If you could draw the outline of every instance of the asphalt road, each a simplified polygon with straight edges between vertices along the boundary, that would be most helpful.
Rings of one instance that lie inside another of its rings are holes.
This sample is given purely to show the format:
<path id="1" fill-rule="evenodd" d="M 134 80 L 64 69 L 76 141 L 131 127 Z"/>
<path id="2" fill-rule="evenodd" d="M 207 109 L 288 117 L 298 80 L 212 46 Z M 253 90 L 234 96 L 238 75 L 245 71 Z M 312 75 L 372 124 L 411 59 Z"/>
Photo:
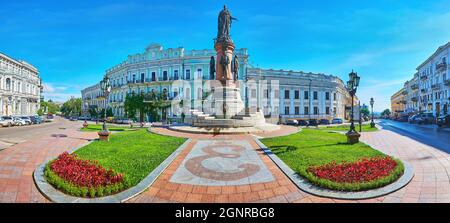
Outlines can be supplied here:
<path id="1" fill-rule="evenodd" d="M 440 128 L 436 125 L 425 125 L 411 124 L 403 122 L 399 122 L 390 120 L 381 120 L 377 123 L 382 126 L 384 129 L 389 130 L 408 137 L 413 139 L 424 144 L 431 146 L 435 148 L 446 152 L 450 154 L 450 128 Z"/>
<path id="2" fill-rule="evenodd" d="M 8 127 L 0 128 L 0 150 L 7 148 L 12 145 L 25 141 L 29 139 L 45 135 L 53 134 L 57 134 L 66 128 L 74 128 L 81 127 L 81 122 L 72 122 L 62 118 L 56 117 L 53 122 L 40 124 L 39 125 L 23 126 Z"/>

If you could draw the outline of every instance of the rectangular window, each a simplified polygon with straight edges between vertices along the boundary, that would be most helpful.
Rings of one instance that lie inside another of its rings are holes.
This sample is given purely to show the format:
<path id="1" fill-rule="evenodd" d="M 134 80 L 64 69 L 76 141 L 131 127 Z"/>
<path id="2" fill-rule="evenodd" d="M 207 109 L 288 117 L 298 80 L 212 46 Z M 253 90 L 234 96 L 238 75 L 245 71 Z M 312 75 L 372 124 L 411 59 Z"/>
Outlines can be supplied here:
<path id="1" fill-rule="evenodd" d="M 310 107 L 306 106 L 304 108 L 304 114 L 307 115 L 309 114 L 309 108 Z"/>
<path id="2" fill-rule="evenodd" d="M 151 74 L 152 78 L 151 76 L 152 80 L 152 81 L 156 81 L 156 72 L 152 72 Z"/>
<path id="3" fill-rule="evenodd" d="M 328 92 L 326 92 L 325 95 L 326 100 L 330 100 L 330 93 Z"/>
<path id="4" fill-rule="evenodd" d="M 309 99 L 309 92 L 308 91 L 304 91 L 304 99 L 307 100 Z"/>
<path id="5" fill-rule="evenodd" d="M 168 80 L 168 78 L 167 71 L 163 71 L 163 79 L 164 81 Z"/>
<path id="6" fill-rule="evenodd" d="M 289 99 L 289 90 L 285 90 L 284 97 L 285 99 Z"/>
<path id="7" fill-rule="evenodd" d="M 289 107 L 287 107 L 289 106 L 285 107 L 285 115 L 289 115 Z"/>
<path id="8" fill-rule="evenodd" d="M 313 99 L 316 100 L 318 99 L 318 93 L 319 92 L 315 91 L 313 93 Z"/>
<path id="9" fill-rule="evenodd" d="M 314 115 L 318 115 L 319 114 L 319 110 L 317 106 L 315 106 L 314 109 Z"/>
<path id="10" fill-rule="evenodd" d="M 256 98 L 256 89 L 251 89 L 251 98 Z"/>
<path id="11" fill-rule="evenodd" d="M 333 93 L 333 100 L 336 101 L 337 99 L 337 94 L 335 93 Z"/>
<path id="12" fill-rule="evenodd" d="M 326 114 L 329 115 L 330 113 L 330 107 L 326 107 Z"/>
<path id="13" fill-rule="evenodd" d="M 295 115 L 299 115 L 299 108 L 297 105 L 295 108 Z"/>
<path id="14" fill-rule="evenodd" d="M 299 99 L 299 92 L 300 91 L 296 90 L 294 92 L 294 97 L 295 99 Z"/>
<path id="15" fill-rule="evenodd" d="M 186 77 L 185 78 L 186 80 L 190 80 L 191 79 L 190 76 L 190 69 L 187 69 L 185 75 Z"/>
<path id="16" fill-rule="evenodd" d="M 197 75 L 198 73 L 197 78 L 200 79 L 201 79 L 203 75 L 202 73 L 202 69 L 197 69 Z"/>
<path id="17" fill-rule="evenodd" d="M 174 70 L 174 80 L 178 80 L 179 79 L 178 70 Z"/>
<path id="18" fill-rule="evenodd" d="M 274 98 L 277 99 L 279 99 L 279 90 L 275 90 L 274 94 Z"/>
<path id="19" fill-rule="evenodd" d="M 270 91 L 266 89 L 264 92 L 264 96 L 262 97 L 267 98 L 268 98 L 269 92 Z"/>

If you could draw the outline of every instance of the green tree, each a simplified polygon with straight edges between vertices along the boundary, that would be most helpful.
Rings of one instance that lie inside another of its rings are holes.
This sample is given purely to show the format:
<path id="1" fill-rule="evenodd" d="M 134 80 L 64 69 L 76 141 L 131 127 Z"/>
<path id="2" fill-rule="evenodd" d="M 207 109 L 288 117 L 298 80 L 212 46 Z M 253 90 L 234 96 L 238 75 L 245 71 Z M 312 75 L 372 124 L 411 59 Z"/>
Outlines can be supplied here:
<path id="1" fill-rule="evenodd" d="M 386 110 L 382 111 L 381 115 L 382 117 L 386 116 L 390 116 L 391 112 L 389 109 L 384 109 Z"/>
<path id="2" fill-rule="evenodd" d="M 67 101 L 62 105 L 61 110 L 62 114 L 65 116 L 80 116 L 82 112 L 81 107 L 82 102 L 81 98 L 73 98 L 73 97 Z"/>
<path id="3" fill-rule="evenodd" d="M 145 95 L 144 93 L 138 94 L 133 93 L 126 96 L 124 106 L 126 114 L 128 118 L 135 118 L 139 112 L 139 119 L 142 123 L 144 120 L 144 114 L 149 113 L 159 121 L 161 119 L 165 120 L 167 115 L 167 109 L 172 105 L 168 99 L 166 92 L 160 93 L 153 91 Z"/>
<path id="4" fill-rule="evenodd" d="M 41 101 L 40 104 L 40 109 L 38 111 L 38 115 L 43 115 L 44 113 L 55 114 L 60 111 L 60 106 L 51 100 L 46 101 Z"/>
<path id="5" fill-rule="evenodd" d="M 370 115 L 370 113 L 369 109 L 365 107 L 366 108 L 362 108 L 360 111 L 362 115 L 362 116 L 366 117 Z"/>
<path id="6" fill-rule="evenodd" d="M 97 107 L 95 106 L 91 106 L 93 107 L 90 107 L 88 111 L 91 117 L 96 118 L 98 118 L 98 114 L 99 116 L 97 109 Z"/>

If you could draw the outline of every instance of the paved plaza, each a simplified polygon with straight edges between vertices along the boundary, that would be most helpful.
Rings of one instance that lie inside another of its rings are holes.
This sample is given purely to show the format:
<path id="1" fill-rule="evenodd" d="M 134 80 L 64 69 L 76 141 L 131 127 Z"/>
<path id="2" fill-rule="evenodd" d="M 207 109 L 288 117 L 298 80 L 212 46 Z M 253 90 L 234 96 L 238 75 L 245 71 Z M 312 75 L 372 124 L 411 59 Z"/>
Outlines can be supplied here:
<path id="1" fill-rule="evenodd" d="M 311 195 L 298 189 L 259 147 L 253 137 L 263 137 L 284 135 L 296 132 L 296 128 L 284 126 L 271 134 L 247 135 L 206 135 L 175 132 L 164 128 L 152 128 L 156 133 L 160 134 L 178 136 L 193 139 L 186 147 L 148 189 L 127 202 L 277 202 L 337 202 L 450 202 L 450 155 L 444 152 L 409 138 L 388 130 L 382 130 L 375 132 L 363 133 L 361 140 L 375 148 L 409 162 L 413 166 L 415 175 L 412 181 L 405 187 L 389 195 L 372 199 L 360 200 L 343 200 L 324 198 Z M 81 132 L 77 130 L 82 123 L 58 120 L 53 127 L 22 142 L 0 151 L 0 202 L 49 202 L 35 187 L 32 177 L 33 170 L 47 159 L 52 158 L 63 152 L 85 144 L 97 137 L 96 132 Z M 60 128 L 59 124 L 64 124 L 66 128 Z"/>

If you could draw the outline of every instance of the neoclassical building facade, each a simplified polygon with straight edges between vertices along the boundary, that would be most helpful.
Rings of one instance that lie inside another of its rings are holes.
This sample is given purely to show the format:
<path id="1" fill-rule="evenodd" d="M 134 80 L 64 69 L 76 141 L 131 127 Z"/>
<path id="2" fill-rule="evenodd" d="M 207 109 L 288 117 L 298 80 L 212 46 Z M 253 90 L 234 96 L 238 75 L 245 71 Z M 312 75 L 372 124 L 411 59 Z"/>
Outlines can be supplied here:
<path id="1" fill-rule="evenodd" d="M 0 115 L 8 116 L 13 115 L 36 115 L 38 110 L 39 110 L 42 90 L 42 83 L 37 69 L 32 65 L 24 61 L 16 60 L 4 54 L 0 53 Z"/>
<path id="2" fill-rule="evenodd" d="M 100 95 L 98 83 L 81 91 L 85 111 L 90 106 L 98 105 L 100 110 L 104 106 L 111 107 L 116 117 L 125 117 L 124 102 L 127 94 L 132 93 L 167 92 L 169 99 L 174 101 L 183 99 L 192 109 L 203 110 L 205 93 L 210 92 L 208 81 L 216 78 L 210 75 L 210 58 L 216 56 L 216 52 L 212 49 L 196 50 L 186 50 L 182 47 L 164 49 L 160 44 L 152 44 L 146 48 L 144 52 L 128 56 L 127 60 L 109 69 L 105 73 L 110 80 L 112 88 L 111 92 L 106 103 L 99 103 L 93 99 Z M 243 48 L 234 50 L 239 59 L 239 71 L 238 78 L 243 84 L 239 85 L 242 99 L 249 109 L 262 109 L 267 118 L 272 117 L 283 122 L 288 119 L 347 118 L 345 113 L 350 104 L 349 95 L 342 80 L 334 76 L 322 74 L 266 69 L 253 68 L 248 62 L 248 49 Z M 171 107 L 168 111 L 168 117 L 176 118 L 181 115 Z M 152 121 L 154 117 L 146 114 L 146 120 Z"/>
<path id="3" fill-rule="evenodd" d="M 397 108 L 400 108 L 397 113 L 407 114 L 411 114 L 423 112 L 428 112 L 432 113 L 436 116 L 449 113 L 450 99 L 450 78 L 449 76 L 450 66 L 448 66 L 450 54 L 450 41 L 448 43 L 439 47 L 436 51 L 417 67 L 417 71 L 412 78 L 405 83 L 402 89 L 395 93 L 391 98 L 391 104 Z"/>

